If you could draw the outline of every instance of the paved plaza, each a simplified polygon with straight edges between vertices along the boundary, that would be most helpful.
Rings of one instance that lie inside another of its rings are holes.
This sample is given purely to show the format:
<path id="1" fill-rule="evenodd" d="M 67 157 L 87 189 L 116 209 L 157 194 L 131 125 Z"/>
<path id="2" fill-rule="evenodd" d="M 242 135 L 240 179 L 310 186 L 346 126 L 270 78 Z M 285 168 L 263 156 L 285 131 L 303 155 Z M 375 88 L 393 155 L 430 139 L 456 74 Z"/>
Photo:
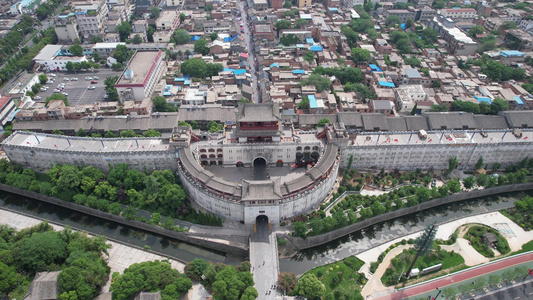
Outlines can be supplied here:
<path id="1" fill-rule="evenodd" d="M 218 165 L 211 166 L 204 166 L 205 169 L 211 172 L 216 176 L 221 178 L 229 182 L 235 182 L 242 183 L 243 179 L 249 180 L 253 180 L 253 168 L 247 167 L 225 167 Z M 281 167 L 267 167 L 267 175 L 272 179 L 276 177 L 280 177 L 281 183 L 283 183 L 290 181 L 302 175 L 306 172 L 306 168 L 298 168 L 293 170 L 288 166 Z"/>
<path id="2" fill-rule="evenodd" d="M 256 288 L 258 292 L 258 299 L 276 299 L 277 291 L 274 287 L 277 283 L 279 271 L 279 261 L 277 255 L 277 242 L 274 234 L 270 231 L 268 221 L 266 221 L 256 223 L 256 233 L 252 235 L 250 246 L 250 260 L 252 267 L 252 271 Z"/>

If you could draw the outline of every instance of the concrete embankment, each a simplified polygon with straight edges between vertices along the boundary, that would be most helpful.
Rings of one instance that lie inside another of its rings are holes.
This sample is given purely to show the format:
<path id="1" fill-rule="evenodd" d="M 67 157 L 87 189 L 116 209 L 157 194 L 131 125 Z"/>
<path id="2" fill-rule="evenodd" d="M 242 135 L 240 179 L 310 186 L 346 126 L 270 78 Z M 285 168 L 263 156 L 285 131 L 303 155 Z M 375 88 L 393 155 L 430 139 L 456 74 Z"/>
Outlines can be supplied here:
<path id="1" fill-rule="evenodd" d="M 508 185 L 454 194 L 443 198 L 439 198 L 419 204 L 415 206 L 405 208 L 390 212 L 361 221 L 320 235 L 310 236 L 305 239 L 298 237 L 284 235 L 283 237 L 288 241 L 286 247 L 290 247 L 290 250 L 296 249 L 299 250 L 315 247 L 337 239 L 352 233 L 380 223 L 418 212 L 438 206 L 471 199 L 496 195 L 504 193 L 526 191 L 533 190 L 533 183 L 524 183 L 520 184 Z"/>
<path id="2" fill-rule="evenodd" d="M 57 198 L 52 197 L 2 184 L 0 184 L 0 190 L 26 197 L 32 198 L 44 202 L 60 206 L 89 215 L 118 223 L 181 241 L 209 249 L 244 257 L 248 257 L 248 243 L 237 242 L 233 236 L 228 242 L 222 241 L 220 242 L 211 240 L 206 236 L 197 236 L 193 233 L 183 232 L 178 232 L 165 229 L 161 227 L 133 220 L 128 221 L 123 217 L 84 206 L 75 203 L 63 201 Z M 218 231 L 224 232 L 222 228 L 213 227 L 211 237 L 215 237 L 220 240 L 224 238 L 223 233 L 219 236 L 215 233 Z"/>

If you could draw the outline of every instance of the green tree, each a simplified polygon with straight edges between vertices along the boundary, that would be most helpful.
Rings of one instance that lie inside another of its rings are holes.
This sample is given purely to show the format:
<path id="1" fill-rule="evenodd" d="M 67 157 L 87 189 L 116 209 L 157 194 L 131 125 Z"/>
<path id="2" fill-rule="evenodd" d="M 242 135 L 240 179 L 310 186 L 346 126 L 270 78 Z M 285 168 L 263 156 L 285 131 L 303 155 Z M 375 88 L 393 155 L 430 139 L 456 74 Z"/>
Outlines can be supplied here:
<path id="1" fill-rule="evenodd" d="M 210 264 L 204 260 L 199 258 L 195 258 L 194 260 L 187 263 L 184 270 L 185 274 L 190 278 L 194 280 L 200 281 L 202 276 Z"/>
<path id="2" fill-rule="evenodd" d="M 296 45 L 294 44 L 300 43 L 300 40 L 296 35 L 292 34 L 288 34 L 286 35 L 285 35 L 280 38 L 280 42 L 285 46 Z"/>
<path id="3" fill-rule="evenodd" d="M 80 137 L 84 137 L 88 136 L 88 134 L 87 130 L 81 128 L 76 132 L 76 136 Z"/>
<path id="4" fill-rule="evenodd" d="M 370 51 L 365 49 L 359 48 L 353 48 L 352 50 L 351 48 L 351 53 L 352 57 L 355 62 L 367 62 L 370 60 L 371 54 L 370 56 Z"/>
<path id="5" fill-rule="evenodd" d="M 458 164 L 458 161 L 456 157 L 451 157 L 450 159 L 449 157 L 448 164 L 448 171 L 450 172 L 457 168 Z"/>
<path id="6" fill-rule="evenodd" d="M 167 102 L 165 98 L 161 96 L 155 96 L 153 100 L 152 101 L 154 105 L 155 110 L 158 112 L 165 112 L 167 107 Z"/>
<path id="7" fill-rule="evenodd" d="M 123 21 L 121 24 L 116 27 L 117 32 L 118 31 L 120 38 L 121 41 L 123 42 L 128 38 L 132 31 L 131 23 Z M 118 46 L 117 47 L 118 49 Z"/>
<path id="8" fill-rule="evenodd" d="M 456 299 L 456 296 L 458 293 L 457 289 L 453 287 L 447 287 L 449 288 L 445 288 L 442 290 L 442 294 L 446 299 L 451 300 Z"/>
<path id="9" fill-rule="evenodd" d="M 295 291 L 297 295 L 300 295 L 309 299 L 320 299 L 324 295 L 325 291 L 325 287 L 322 282 L 318 280 L 314 274 L 306 274 L 301 277 L 296 286 Z"/>
<path id="10" fill-rule="evenodd" d="M 207 55 L 210 51 L 210 48 L 207 46 L 208 44 L 207 40 L 203 39 L 198 39 L 194 44 L 194 50 L 195 52 L 203 55 Z"/>
<path id="11" fill-rule="evenodd" d="M 122 212 L 122 216 L 127 220 L 131 220 L 135 218 L 137 214 L 137 209 L 133 208 L 135 207 L 127 206 Z"/>
<path id="12" fill-rule="evenodd" d="M 83 52 L 83 48 L 78 44 L 75 44 L 69 47 L 69 51 L 72 55 L 77 56 L 82 56 Z"/>
<path id="13" fill-rule="evenodd" d="M 157 19 L 159 16 L 160 15 L 160 11 L 158 7 L 155 6 L 150 8 L 150 18 L 155 19 Z"/>
<path id="14" fill-rule="evenodd" d="M 493 99 L 490 106 L 490 113 L 493 114 L 498 114 L 498 112 L 503 111 L 505 111 L 509 109 L 509 105 L 508 102 L 499 97 L 497 97 Z"/>
<path id="15" fill-rule="evenodd" d="M 467 33 L 470 37 L 477 38 L 478 33 L 479 34 L 483 34 L 485 31 L 483 27 L 484 26 L 479 25 L 475 25 L 469 29 Z"/>
<path id="16" fill-rule="evenodd" d="M 161 136 L 161 132 L 157 131 L 153 129 L 150 129 L 143 133 L 144 138 L 145 137 L 159 137 Z"/>
<path id="17" fill-rule="evenodd" d="M 215 32 L 214 32 L 209 35 L 209 36 L 212 42 L 213 41 L 214 41 L 218 39 L 218 34 Z"/>
<path id="18" fill-rule="evenodd" d="M 304 55 L 303 59 L 310 63 L 314 62 L 315 56 L 314 52 L 310 51 L 306 51 L 308 52 Z"/>
<path id="19" fill-rule="evenodd" d="M 132 43 L 135 44 L 141 44 L 143 42 L 142 38 L 139 34 L 135 34 L 132 40 Z"/>
<path id="20" fill-rule="evenodd" d="M 415 103 L 415 106 L 414 104 L 412 111 L 411 109 L 410 115 L 416 115 L 418 107 L 417 109 L 417 103 Z"/>
<path id="21" fill-rule="evenodd" d="M 278 31 L 283 29 L 287 29 L 291 28 L 292 25 L 290 21 L 286 20 L 280 20 L 274 24 L 274 26 Z"/>
<path id="22" fill-rule="evenodd" d="M 117 45 L 113 54 L 113 58 L 115 58 L 118 62 L 123 63 L 124 63 L 128 62 L 132 54 L 132 52 L 128 50 L 128 48 L 124 45 Z"/>
<path id="23" fill-rule="evenodd" d="M 284 294 L 288 295 L 292 294 L 297 282 L 297 279 L 295 273 L 280 273 L 278 279 L 279 284 L 281 291 L 285 293 Z"/>
<path id="24" fill-rule="evenodd" d="M 5 295 L 9 293 L 12 289 L 16 287 L 18 282 L 20 279 L 20 277 L 16 271 L 14 267 L 8 265 L 1 261 L 0 262 L 0 295 Z"/>
<path id="25" fill-rule="evenodd" d="M 429 225 L 419 237 L 415 239 L 414 247 L 413 248 L 422 256 L 424 255 L 433 249 L 434 242 L 436 233 L 439 227 L 435 226 L 433 230 L 431 230 L 432 225 Z"/>
<path id="26" fill-rule="evenodd" d="M 305 237 L 307 232 L 307 226 L 305 223 L 301 222 L 295 222 L 292 224 L 293 232 L 294 230 L 294 235 L 300 237 Z"/>
<path id="27" fill-rule="evenodd" d="M 463 186 L 467 189 L 471 189 L 474 185 L 475 181 L 474 177 L 471 176 L 466 178 L 463 181 Z"/>
<path id="28" fill-rule="evenodd" d="M 90 43 L 93 44 L 99 43 L 103 42 L 102 36 L 101 38 L 100 36 L 96 35 L 97 36 L 92 36 L 90 39 Z"/>
<path id="29" fill-rule="evenodd" d="M 430 45 L 434 44 L 437 40 L 438 32 L 431 28 L 427 27 L 422 31 L 421 36 L 422 40 L 424 41 L 426 45 Z"/>
<path id="30" fill-rule="evenodd" d="M 401 24 L 401 20 L 398 16 L 394 15 L 389 15 L 386 20 L 386 25 L 389 26 L 393 26 L 399 24 Z"/>
<path id="31" fill-rule="evenodd" d="M 105 90 L 106 92 L 109 100 L 112 101 L 118 100 L 118 92 L 114 86 L 115 84 L 118 80 L 118 76 L 108 76 L 104 81 Z"/>
<path id="32" fill-rule="evenodd" d="M 41 84 L 46 84 L 44 83 L 48 82 L 48 77 L 44 74 L 40 74 L 38 77 L 39 80 Z"/>
<path id="33" fill-rule="evenodd" d="M 47 266 L 53 263 L 60 264 L 63 262 L 67 255 L 67 245 L 61 238 L 57 232 L 49 231 L 50 232 L 35 233 L 23 241 L 19 248 L 14 252 L 14 256 L 20 263 L 22 267 L 32 273 L 45 270 Z"/>
<path id="34" fill-rule="evenodd" d="M 288 0 L 286 0 L 285 2 L 284 0 L 283 8 L 285 8 L 290 9 L 292 6 L 292 2 Z"/>
<path id="35" fill-rule="evenodd" d="M 479 157 L 479 158 L 476 164 L 475 165 L 475 169 L 478 170 L 482 168 L 484 164 L 484 161 L 482 157 Z"/>
<path id="36" fill-rule="evenodd" d="M 177 45 L 181 45 L 190 42 L 191 38 L 188 31 L 184 29 L 179 29 L 174 32 L 174 40 Z"/>
<path id="37" fill-rule="evenodd" d="M 320 92 L 329 89 L 330 85 L 330 83 L 329 79 L 318 74 L 311 74 L 307 79 L 307 80 L 302 81 L 302 86 L 309 85 L 314 85 L 318 92 Z"/>
<path id="38" fill-rule="evenodd" d="M 323 127 L 326 125 L 324 124 L 328 124 L 331 123 L 329 119 L 325 118 L 323 119 L 321 119 L 317 124 L 318 127 Z"/>
<path id="39" fill-rule="evenodd" d="M 408 19 L 405 24 L 406 24 L 406 28 L 411 28 L 413 26 L 414 22 L 412 19 Z"/>

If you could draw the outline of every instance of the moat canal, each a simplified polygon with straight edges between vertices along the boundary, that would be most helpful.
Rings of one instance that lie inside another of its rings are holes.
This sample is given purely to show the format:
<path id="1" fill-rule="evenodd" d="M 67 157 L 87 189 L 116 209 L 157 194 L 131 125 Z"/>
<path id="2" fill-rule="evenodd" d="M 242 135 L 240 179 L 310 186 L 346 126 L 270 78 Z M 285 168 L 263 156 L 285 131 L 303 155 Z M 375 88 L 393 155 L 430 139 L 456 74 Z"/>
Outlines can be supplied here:
<path id="1" fill-rule="evenodd" d="M 443 223 L 464 217 L 502 209 L 512 207 L 515 200 L 522 198 L 526 193 L 521 192 L 503 194 L 499 196 L 494 196 L 474 199 L 448 205 L 441 206 L 399 218 L 393 221 L 385 222 L 318 247 L 301 251 L 291 259 L 280 259 L 280 271 L 301 274 L 308 270 L 317 266 L 333 262 L 386 242 L 394 238 L 422 230 L 429 224 L 434 222 Z M 119 224 L 103 219 L 90 216 L 61 207 L 41 202 L 37 200 L 0 191 L 0 206 L 16 211 L 80 229 L 95 234 L 103 235 L 122 242 L 142 247 L 149 245 L 152 250 L 189 262 L 195 258 L 201 258 L 214 262 L 220 262 L 233 265 L 238 264 L 242 258 L 206 249 L 186 243 L 177 241 L 138 229 Z"/>

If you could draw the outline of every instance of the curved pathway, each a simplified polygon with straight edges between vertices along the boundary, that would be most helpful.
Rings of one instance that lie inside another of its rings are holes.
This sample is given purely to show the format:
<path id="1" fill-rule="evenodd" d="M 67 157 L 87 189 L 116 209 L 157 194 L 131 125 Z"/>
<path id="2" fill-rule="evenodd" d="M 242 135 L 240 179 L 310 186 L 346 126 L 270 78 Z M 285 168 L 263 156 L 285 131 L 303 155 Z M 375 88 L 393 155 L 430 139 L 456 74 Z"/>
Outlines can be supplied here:
<path id="1" fill-rule="evenodd" d="M 499 212 L 495 212 L 464 218 L 440 225 L 435 238 L 446 240 L 461 226 L 474 223 L 487 225 L 501 231 L 507 239 L 512 251 L 518 251 L 524 243 L 533 240 L 533 231 L 527 232 Z M 394 250 L 388 253 L 389 260 L 384 260 L 374 275 L 370 273 L 370 263 L 377 260 L 378 256 L 391 245 L 399 242 L 404 239 L 417 238 L 421 233 L 421 231 L 391 241 L 380 246 L 355 255 L 366 263 L 359 271 L 366 275 L 369 280 L 363 289 L 362 294 L 365 298 L 370 297 L 373 299 L 400 299 L 410 296 L 406 295 L 399 298 L 386 298 L 399 293 L 392 294 L 395 289 L 381 285 L 381 275 L 377 274 L 380 268 L 386 269 L 393 257 L 391 254 Z M 458 241 L 453 245 L 441 247 L 446 250 L 454 250 L 465 258 L 465 264 L 469 266 L 481 264 L 489 261 L 470 246 L 466 240 L 458 237 Z M 432 285 L 431 290 L 435 290 L 435 285 Z M 370 284 L 369 288 L 365 287 Z M 417 295 L 418 293 L 410 295 Z"/>

